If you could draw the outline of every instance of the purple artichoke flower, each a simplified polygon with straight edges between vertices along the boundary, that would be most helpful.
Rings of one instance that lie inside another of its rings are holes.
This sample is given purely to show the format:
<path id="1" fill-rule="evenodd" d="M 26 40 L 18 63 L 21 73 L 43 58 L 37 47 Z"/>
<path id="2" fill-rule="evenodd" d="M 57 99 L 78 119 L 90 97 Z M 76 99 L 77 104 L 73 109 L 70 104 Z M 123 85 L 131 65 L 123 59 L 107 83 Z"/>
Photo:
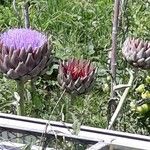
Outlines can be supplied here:
<path id="1" fill-rule="evenodd" d="M 145 41 L 138 38 L 137 39 L 133 38 L 130 38 L 128 37 L 123 44 L 122 51 L 123 55 L 127 62 L 131 64 L 132 66 L 143 69 L 150 69 L 150 43 L 149 41 Z"/>
<path id="2" fill-rule="evenodd" d="M 14 29 L 10 29 L 2 34 L 0 36 L 0 70 L 1 72 L 6 74 L 9 78 L 17 80 L 19 79 L 26 80 L 31 79 L 45 72 L 49 64 L 52 60 L 52 55 L 51 57 L 50 49 L 52 48 L 51 43 L 49 49 L 48 46 L 48 41 L 47 37 L 43 34 L 35 30 L 22 28 L 18 29 Z"/>
<path id="3" fill-rule="evenodd" d="M 58 81 L 59 85 L 69 93 L 73 94 L 74 95 L 78 95 L 87 93 L 91 88 L 95 80 L 94 80 L 95 78 L 96 68 L 92 65 L 90 61 L 86 60 L 70 59 L 69 60 L 61 62 L 59 68 Z"/>

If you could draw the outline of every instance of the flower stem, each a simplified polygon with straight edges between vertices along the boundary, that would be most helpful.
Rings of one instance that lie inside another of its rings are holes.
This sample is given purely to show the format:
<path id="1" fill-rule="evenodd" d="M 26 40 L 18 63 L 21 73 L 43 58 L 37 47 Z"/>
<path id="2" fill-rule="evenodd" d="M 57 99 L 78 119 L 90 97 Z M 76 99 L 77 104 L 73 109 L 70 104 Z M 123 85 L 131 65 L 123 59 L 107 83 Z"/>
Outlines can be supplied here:
<path id="1" fill-rule="evenodd" d="M 25 28 L 29 28 L 30 26 L 29 12 L 29 2 L 25 1 L 27 2 L 24 2 L 23 9 L 25 22 Z"/>
<path id="2" fill-rule="evenodd" d="M 17 80 L 17 91 L 20 97 L 18 108 L 17 114 L 22 116 L 25 115 L 25 111 L 24 108 L 25 110 L 24 106 L 25 108 L 24 104 L 25 100 L 24 91 L 24 82 L 21 80 Z"/>
<path id="3" fill-rule="evenodd" d="M 31 97 L 33 106 L 35 106 L 36 96 L 36 88 L 34 83 L 35 81 L 36 80 L 32 79 L 30 84 L 31 86 Z"/>
<path id="4" fill-rule="evenodd" d="M 116 65 L 117 67 L 116 63 L 117 64 L 116 60 L 117 56 L 116 53 L 117 55 L 116 51 L 117 47 L 117 40 L 118 26 L 119 22 L 120 6 L 120 0 L 115 0 L 114 5 L 114 14 L 113 21 L 112 36 L 112 47 L 110 53 L 110 65 L 111 81 L 111 85 L 110 100 L 108 100 L 113 102 L 109 103 L 108 104 L 108 111 L 107 118 L 108 122 L 109 122 L 112 115 L 113 109 L 115 107 L 114 103 L 115 103 L 114 99 L 116 96 L 116 94 L 114 90 L 114 86 L 116 85 Z"/>
<path id="5" fill-rule="evenodd" d="M 42 150 L 46 149 L 45 148 L 44 146 L 46 141 L 44 141 L 45 138 L 47 133 L 48 127 L 49 125 L 50 127 L 50 121 L 53 114 L 56 108 L 64 95 L 66 91 L 67 90 L 64 90 L 56 103 L 53 109 L 54 110 L 52 110 L 47 123 L 46 122 L 45 130 L 42 135 L 41 137 L 41 141 L 40 145 L 42 146 Z"/>

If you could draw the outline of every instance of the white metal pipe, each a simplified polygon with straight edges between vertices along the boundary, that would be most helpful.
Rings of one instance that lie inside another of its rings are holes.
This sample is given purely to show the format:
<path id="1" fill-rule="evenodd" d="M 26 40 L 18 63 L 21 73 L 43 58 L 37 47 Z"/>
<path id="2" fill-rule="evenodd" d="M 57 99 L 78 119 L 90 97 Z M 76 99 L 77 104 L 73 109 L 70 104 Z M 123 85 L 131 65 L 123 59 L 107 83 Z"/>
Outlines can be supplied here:
<path id="1" fill-rule="evenodd" d="M 97 128 L 90 127 L 86 126 L 81 126 L 80 131 L 78 135 L 74 135 L 73 133 L 72 124 L 65 123 L 53 121 L 50 121 L 50 124 L 47 129 L 47 136 L 62 136 L 68 138 L 66 139 L 71 139 L 78 140 L 82 142 L 96 143 L 97 142 L 104 142 L 109 144 L 115 147 L 126 147 L 130 149 L 134 148 L 135 149 L 146 150 L 150 150 L 150 137 L 136 134 L 133 134 L 115 131 Z M 35 118 L 24 117 L 0 113 L 0 129 L 6 129 L 4 130 L 10 129 L 15 130 L 19 132 L 28 132 L 32 134 L 33 133 L 43 134 L 45 131 L 45 126 L 48 121 L 48 120 L 37 119 Z"/>

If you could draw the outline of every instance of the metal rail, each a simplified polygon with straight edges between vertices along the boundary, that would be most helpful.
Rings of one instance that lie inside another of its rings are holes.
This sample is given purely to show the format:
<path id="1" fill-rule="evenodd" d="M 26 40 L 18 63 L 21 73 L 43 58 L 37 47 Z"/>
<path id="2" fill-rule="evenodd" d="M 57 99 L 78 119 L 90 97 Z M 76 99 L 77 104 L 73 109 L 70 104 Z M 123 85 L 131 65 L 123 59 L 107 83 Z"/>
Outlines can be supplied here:
<path id="1" fill-rule="evenodd" d="M 105 143 L 110 146 L 114 149 L 118 149 L 118 148 L 122 150 L 126 149 L 131 150 L 129 149 L 144 150 L 150 150 L 150 137 L 136 134 L 133 134 L 115 131 L 97 128 L 90 127 L 86 126 L 81 126 L 80 131 L 78 135 L 74 135 L 73 133 L 72 124 L 70 124 L 62 122 L 50 121 L 50 123 L 47 129 L 46 137 L 58 136 L 59 137 L 64 137 L 68 139 L 76 140 L 84 143 L 91 144 L 95 144 L 99 142 L 97 147 L 101 147 L 99 146 L 102 142 L 105 146 L 104 142 Z M 26 117 L 19 116 L 1 113 L 0 114 L 0 129 L 11 130 L 22 133 L 30 133 L 38 135 L 42 135 L 45 131 L 45 127 L 48 120 L 39 119 Z M 95 148 L 94 150 L 100 150 L 100 148 Z M 89 148 L 89 150 L 92 150 L 92 149 Z"/>

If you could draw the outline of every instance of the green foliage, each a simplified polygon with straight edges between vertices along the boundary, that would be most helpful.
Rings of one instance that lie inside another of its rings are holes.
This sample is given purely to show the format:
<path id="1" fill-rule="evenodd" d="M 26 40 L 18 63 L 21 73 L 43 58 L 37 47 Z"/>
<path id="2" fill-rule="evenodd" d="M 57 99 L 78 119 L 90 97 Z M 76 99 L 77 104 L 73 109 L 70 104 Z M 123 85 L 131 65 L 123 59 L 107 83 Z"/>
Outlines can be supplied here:
<path id="1" fill-rule="evenodd" d="M 150 7 L 150 3 L 147 1 L 140 0 L 138 1 L 130 1 L 130 5 L 129 7 L 130 11 L 129 22 L 130 29 L 129 33 L 134 36 L 139 37 L 143 39 L 150 40 L 150 26 L 149 28 L 150 20 L 150 13 L 149 9 Z"/>
<path id="2" fill-rule="evenodd" d="M 14 81 L 9 80 L 9 83 L 8 80 L 6 78 L 1 75 L 0 82 L 1 87 L 0 88 L 0 111 L 5 112 L 9 112 L 7 113 L 14 112 L 14 114 L 16 110 L 15 109 L 17 103 L 15 98 L 14 97 L 14 92 L 16 89 L 16 87 Z"/>

